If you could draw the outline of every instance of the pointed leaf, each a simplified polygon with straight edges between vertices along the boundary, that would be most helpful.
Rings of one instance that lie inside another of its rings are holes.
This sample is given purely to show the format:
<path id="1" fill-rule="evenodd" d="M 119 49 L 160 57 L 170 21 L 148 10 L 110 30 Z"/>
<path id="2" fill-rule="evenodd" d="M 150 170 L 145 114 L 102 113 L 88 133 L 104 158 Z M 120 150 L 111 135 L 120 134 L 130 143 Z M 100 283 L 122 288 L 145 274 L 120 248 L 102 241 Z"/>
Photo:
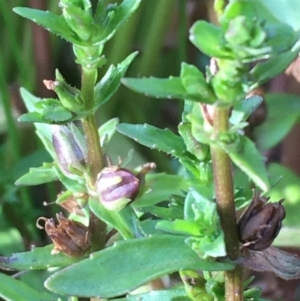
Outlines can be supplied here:
<path id="1" fill-rule="evenodd" d="M 173 234 L 181 235 L 194 236 L 200 236 L 199 226 L 196 221 L 187 220 L 177 219 L 172 221 L 164 220 L 158 222 L 156 228 L 161 231 Z"/>
<path id="2" fill-rule="evenodd" d="M 142 294 L 129 295 L 128 294 L 126 298 L 116 299 L 111 300 L 113 301 L 164 301 L 191 301 L 191 299 L 190 298 L 186 296 L 186 292 L 184 288 L 174 288 L 176 289 L 164 290 L 153 290 L 153 291 Z"/>
<path id="3" fill-rule="evenodd" d="M 37 111 L 40 112 L 43 118 L 46 122 L 49 122 L 54 123 L 67 121 L 71 119 L 72 117 L 72 113 L 67 110 L 62 104 L 59 100 L 51 98 L 47 98 L 43 99 L 39 102 L 35 104 Z"/>
<path id="4" fill-rule="evenodd" d="M 136 92 L 146 94 L 144 95 L 159 98 L 187 99 L 192 100 L 199 101 L 199 99 L 190 98 L 187 92 L 182 84 L 180 77 L 158 78 L 151 77 L 149 78 L 126 78 L 122 79 L 122 83 L 127 87 L 132 90 Z"/>
<path id="5" fill-rule="evenodd" d="M 68 3 L 70 4 L 64 6 L 63 10 L 63 14 L 65 19 L 71 30 L 77 34 L 81 40 L 85 41 L 89 39 L 92 33 L 92 29 L 94 24 L 94 21 L 90 11 L 83 10 L 78 4 L 79 3 Z"/>
<path id="6" fill-rule="evenodd" d="M 38 185 L 50 182 L 57 180 L 57 178 L 55 170 L 53 169 L 51 164 L 46 164 L 37 168 L 30 168 L 29 172 L 17 180 L 15 184 L 18 185 Z"/>
<path id="7" fill-rule="evenodd" d="M 300 5 L 299 1 L 295 0 L 283 1 L 278 1 L 275 6 L 273 0 L 253 0 L 252 3 L 256 8 L 257 13 L 265 20 L 272 21 L 271 17 L 276 18 L 277 23 L 278 22 L 287 24 L 295 30 L 300 30 L 300 21 L 297 13 L 300 9 Z"/>
<path id="8" fill-rule="evenodd" d="M 168 208 L 161 206 L 147 206 L 145 207 L 139 207 L 138 210 L 140 212 L 149 213 L 150 211 L 152 216 L 153 215 L 161 219 L 170 220 L 178 219 L 183 218 L 183 209 L 179 207 L 173 206 L 172 206 L 169 208 Z"/>
<path id="9" fill-rule="evenodd" d="M 34 123 L 35 128 L 37 133 L 39 137 L 43 143 L 46 149 L 54 160 L 56 156 L 53 145 L 52 144 L 52 129 L 51 125 L 43 123 Z M 35 106 L 41 99 L 35 96 L 25 89 L 21 87 L 20 92 L 23 100 L 25 104 L 27 109 L 29 112 L 33 112 L 35 110 Z"/>
<path id="10" fill-rule="evenodd" d="M 95 109 L 107 102 L 110 99 L 120 86 L 122 77 L 123 77 L 132 61 L 137 56 L 138 52 L 134 52 L 127 57 L 123 62 L 119 63 L 116 67 L 112 65 L 108 70 L 101 80 L 97 84 L 94 89 L 95 98 L 94 103 Z"/>
<path id="11" fill-rule="evenodd" d="M 231 144 L 222 144 L 223 149 L 227 152 L 231 159 L 242 171 L 246 173 L 249 177 L 258 187 L 264 191 L 268 190 L 270 186 L 267 173 L 264 162 L 263 157 L 259 152 L 252 141 L 248 138 L 244 136 L 240 136 L 239 142 Z"/>
<path id="12" fill-rule="evenodd" d="M 299 45 L 298 48 L 293 50 L 281 53 L 277 55 L 272 56 L 271 58 L 266 61 L 256 64 L 254 68 L 250 71 L 250 73 L 253 77 L 255 80 L 255 84 L 249 89 L 251 90 L 256 87 L 260 86 L 264 83 L 280 74 L 295 60 L 298 55 L 299 51 Z"/>
<path id="13" fill-rule="evenodd" d="M 59 168 L 55 166 L 54 169 L 56 173 L 56 175 L 59 181 L 69 190 L 73 192 L 83 193 L 87 192 L 85 180 L 80 176 L 73 174 L 72 175 L 73 178 L 68 177 L 63 174 Z"/>
<path id="14" fill-rule="evenodd" d="M 117 130 L 122 134 L 127 136 L 141 144 L 153 149 L 156 149 L 167 153 L 174 156 L 178 156 L 183 155 L 186 150 L 182 137 L 176 135 L 168 129 L 163 130 L 147 124 L 142 125 L 138 125 L 122 123 L 117 126 Z"/>
<path id="15" fill-rule="evenodd" d="M 190 30 L 190 41 L 200 50 L 205 54 L 211 57 L 222 58 L 233 58 L 233 54 L 221 47 L 222 41 L 221 37 L 222 33 L 220 28 L 216 26 L 205 21 L 196 21 Z"/>
<path id="16" fill-rule="evenodd" d="M 240 102 L 239 102 L 235 105 L 231 114 L 230 121 L 233 125 L 236 125 L 247 120 L 247 119 L 255 110 L 258 106 L 262 103 L 263 99 L 262 97 L 258 95 L 254 95 Z"/>
<path id="17" fill-rule="evenodd" d="M 150 206 L 166 200 L 173 195 L 183 195 L 183 191 L 187 191 L 189 188 L 189 184 L 187 180 L 183 176 L 177 175 L 170 175 L 162 173 L 157 174 L 150 174 L 146 176 L 146 182 L 145 186 L 150 189 L 150 192 L 144 194 L 139 198 L 134 201 L 132 205 L 137 208 L 146 206 Z"/>
<path id="18" fill-rule="evenodd" d="M 2 300 L 11 301 L 19 301 L 23 300 L 38 301 L 55 301 L 56 297 L 55 299 L 52 295 L 46 293 L 42 293 L 30 287 L 26 284 L 23 282 L 4 274 L 0 273 L 0 284 L 1 282 L 0 291 L 0 296 Z"/>
<path id="19" fill-rule="evenodd" d="M 53 123 L 60 123 L 70 121 L 72 117 L 72 114 L 62 106 L 58 106 L 54 108 L 48 108 L 44 110 L 43 111 L 43 117 L 46 122 Z"/>
<path id="20" fill-rule="evenodd" d="M 43 123 L 47 121 L 43 118 L 43 117 L 41 113 L 35 112 L 31 112 L 23 114 L 18 118 L 19 123 L 20 122 L 30 122 L 30 123 L 34 122 L 39 123 Z"/>
<path id="21" fill-rule="evenodd" d="M 105 150 L 105 148 L 109 142 L 116 131 L 116 127 L 119 123 L 119 119 L 118 118 L 114 118 L 107 121 L 107 122 L 102 125 L 101 126 L 98 130 L 99 135 L 101 144 L 101 145 Z"/>
<path id="22" fill-rule="evenodd" d="M 102 19 L 98 14 L 95 19 L 101 21 L 95 26 L 94 30 L 100 34 L 94 34 L 93 39 L 93 43 L 100 43 L 98 42 L 104 43 L 112 37 L 123 23 L 127 21 L 130 16 L 135 12 L 142 0 L 123 0 L 123 2 L 117 7 L 110 10 L 108 8 L 108 13 L 104 20 L 102 14 Z M 99 9 L 96 14 L 101 13 Z M 100 2 L 101 7 L 100 8 L 104 9 Z"/>
<path id="23" fill-rule="evenodd" d="M 69 257 L 61 253 L 53 255 L 51 253 L 55 245 L 48 245 L 44 247 L 37 247 L 30 251 L 26 252 L 12 254 L 12 255 L 8 257 L 0 256 L 0 268 L 6 270 L 18 270 L 41 269 L 46 269 L 50 267 L 63 267 L 68 266 L 80 260 L 80 258 L 75 258 Z"/>
<path id="24" fill-rule="evenodd" d="M 118 212 L 106 209 L 97 198 L 89 198 L 89 206 L 92 212 L 100 219 L 104 221 L 113 228 L 115 228 L 122 236 L 125 239 L 133 238 L 135 233 L 135 229 L 133 223 L 133 219 L 131 213 L 132 209 L 129 207 L 124 208 Z"/>
<path id="25" fill-rule="evenodd" d="M 203 103 L 207 103 L 210 104 L 216 101 L 216 97 L 208 84 L 204 75 L 196 66 L 187 64 L 188 63 L 182 63 L 181 66 L 181 70 L 180 77 L 182 81 L 182 83 L 188 94 L 193 96 L 193 98 L 197 99 Z"/>
<path id="26" fill-rule="evenodd" d="M 76 44 L 80 43 L 80 39 L 77 36 L 69 27 L 63 16 L 58 16 L 48 11 L 45 11 L 34 9 L 23 7 L 17 7 L 12 10 L 21 16 L 30 20 L 43 27 L 47 30 L 51 32 L 60 36 L 68 41 Z"/>
<path id="27" fill-rule="evenodd" d="M 211 271 L 232 269 L 234 265 L 227 263 L 211 262 L 200 259 L 195 252 L 190 249 L 184 242 L 184 237 L 180 237 L 167 235 L 160 235 L 151 237 L 118 242 L 113 246 L 102 251 L 92 254 L 91 257 L 58 272 L 53 275 L 45 282 L 45 286 L 52 291 L 61 294 L 86 297 L 101 296 L 101 298 L 108 298 L 120 295 L 128 292 L 147 282 L 169 273 L 183 269 L 204 270 Z"/>

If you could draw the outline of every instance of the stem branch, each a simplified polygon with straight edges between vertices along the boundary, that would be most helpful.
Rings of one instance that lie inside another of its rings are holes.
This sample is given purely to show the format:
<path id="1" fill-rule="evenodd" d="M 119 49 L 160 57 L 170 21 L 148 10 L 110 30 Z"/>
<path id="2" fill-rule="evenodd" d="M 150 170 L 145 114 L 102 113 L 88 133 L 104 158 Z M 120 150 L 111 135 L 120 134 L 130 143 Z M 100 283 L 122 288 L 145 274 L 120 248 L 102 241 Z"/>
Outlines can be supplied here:
<path id="1" fill-rule="evenodd" d="M 217 206 L 225 239 L 226 250 L 228 257 L 232 260 L 236 260 L 239 255 L 239 245 L 234 201 L 233 184 L 231 162 L 229 157 L 224 150 L 218 146 L 214 145 L 211 148 L 214 176 L 215 191 Z M 243 301 L 242 274 L 242 269 L 237 266 L 234 270 L 225 272 L 225 301 Z M 216 138 L 220 133 L 224 133 L 228 130 L 229 108 L 220 107 L 216 107 L 214 113 L 214 134 Z"/>

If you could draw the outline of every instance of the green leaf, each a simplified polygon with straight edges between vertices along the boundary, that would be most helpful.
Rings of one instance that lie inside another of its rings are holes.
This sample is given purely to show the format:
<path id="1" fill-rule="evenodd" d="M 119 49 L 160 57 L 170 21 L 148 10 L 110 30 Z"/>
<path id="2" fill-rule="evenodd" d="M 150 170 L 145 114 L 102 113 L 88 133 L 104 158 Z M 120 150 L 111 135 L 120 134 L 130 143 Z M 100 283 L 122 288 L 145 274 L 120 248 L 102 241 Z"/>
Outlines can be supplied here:
<path id="1" fill-rule="evenodd" d="M 21 16 L 30 20 L 43 27 L 47 30 L 62 37 L 71 43 L 80 44 L 80 40 L 78 37 L 69 27 L 63 16 L 58 16 L 48 11 L 45 11 L 34 9 L 23 7 L 17 7 L 12 10 Z"/>
<path id="2" fill-rule="evenodd" d="M 255 81 L 250 90 L 262 85 L 264 83 L 282 73 L 295 59 L 298 56 L 299 50 L 298 48 L 290 51 L 284 52 L 277 55 L 273 55 L 270 59 L 261 63 L 256 64 L 254 68 L 250 71 L 250 74 L 254 77 Z"/>
<path id="3" fill-rule="evenodd" d="M 136 56 L 137 56 L 138 52 L 134 52 L 127 57 L 123 62 L 119 63 L 116 67 L 112 65 L 108 70 L 101 80 L 97 83 L 94 89 L 94 96 L 95 94 L 94 102 L 94 106 L 95 106 L 94 110 L 105 103 L 110 99 L 120 86 L 121 80 L 126 72 L 130 64 Z"/>
<path id="4" fill-rule="evenodd" d="M 136 227 L 135 229 L 136 224 L 133 223 L 135 217 L 133 216 L 134 212 L 133 212 L 131 207 L 126 207 L 119 211 L 119 212 L 108 210 L 104 207 L 98 199 L 94 198 L 89 198 L 89 206 L 92 212 L 100 219 L 104 221 L 113 228 L 114 228 L 121 234 L 124 239 L 129 239 L 134 237 L 136 233 Z"/>
<path id="5" fill-rule="evenodd" d="M 211 271 L 232 269 L 234 265 L 227 263 L 211 262 L 200 259 L 184 242 L 184 237 L 165 235 L 160 235 L 151 237 L 118 242 L 113 246 L 102 251 L 92 254 L 90 258 L 82 261 L 58 272 L 53 275 L 45 282 L 45 286 L 52 291 L 61 294 L 86 297 L 100 296 L 103 298 L 108 298 L 120 295 L 128 292 L 147 282 L 173 272 L 183 269 L 202 270 Z"/>
<path id="6" fill-rule="evenodd" d="M 150 292 L 142 294 L 129 295 L 125 298 L 112 299 L 112 301 L 164 301 L 190 301 L 190 298 L 186 296 L 186 292 L 185 289 L 181 288 L 174 288 L 176 289 L 164 290 L 154 290 Z"/>
<path id="7" fill-rule="evenodd" d="M 114 118 L 107 121 L 107 122 L 102 125 L 101 126 L 98 130 L 99 135 L 101 143 L 101 146 L 105 148 L 105 147 L 109 142 L 116 131 L 116 127 L 119 123 L 119 119 L 118 118 Z"/>
<path id="8" fill-rule="evenodd" d="M 18 270 L 41 269 L 46 269 L 50 267 L 65 267 L 70 265 L 80 260 L 80 258 L 75 258 L 69 257 L 61 253 L 60 253 L 54 255 L 50 254 L 54 247 L 52 244 L 44 247 L 37 247 L 30 251 L 12 254 L 11 256 L 7 257 L 0 256 L 0 268 L 6 270 Z"/>
<path id="9" fill-rule="evenodd" d="M 249 116 L 253 113 L 258 106 L 262 103 L 263 99 L 262 97 L 258 95 L 254 95 L 240 102 L 239 102 L 234 106 L 230 119 L 231 124 L 236 125 L 242 122 L 245 122 Z"/>
<path id="10" fill-rule="evenodd" d="M 15 185 L 38 185 L 50 182 L 57 180 L 57 176 L 55 170 L 53 170 L 52 165 L 52 164 L 47 163 L 49 164 L 44 164 L 44 165 L 37 168 L 30 168 L 28 173 L 24 175 L 16 181 Z"/>
<path id="11" fill-rule="evenodd" d="M 185 218 L 194 221 L 197 226 L 194 231 L 196 235 L 189 237 L 186 242 L 193 250 L 203 258 L 210 257 L 224 257 L 226 254 L 224 239 L 224 236 L 220 224 L 219 217 L 216 206 L 215 202 L 211 201 L 212 197 L 209 197 L 209 199 L 202 195 L 202 190 L 199 190 L 200 192 L 194 189 L 190 189 L 185 201 Z"/>
<path id="12" fill-rule="evenodd" d="M 71 112 L 70 112 L 62 106 L 61 102 L 56 99 L 48 98 L 50 99 L 43 99 L 35 103 L 35 111 L 24 114 L 23 115 L 19 117 L 18 121 L 23 122 L 31 122 L 52 123 L 59 123 L 71 120 L 73 116 Z"/>
<path id="13" fill-rule="evenodd" d="M 195 99 L 191 96 L 187 94 L 187 92 L 182 84 L 180 77 L 172 77 L 172 76 L 168 78 L 156 78 L 152 77 L 148 78 L 123 78 L 122 81 L 123 84 L 130 89 L 136 92 L 144 94 L 147 96 L 158 98 L 187 99 L 192 100 L 199 101 L 199 99 Z"/>
<path id="14" fill-rule="evenodd" d="M 58 179 L 67 189 L 73 192 L 83 193 L 87 192 L 85 180 L 80 176 L 78 176 L 74 174 L 72 174 L 72 178 L 70 178 L 64 175 L 58 167 L 54 167 L 55 172 Z"/>
<path id="15" fill-rule="evenodd" d="M 203 161 L 207 157 L 209 150 L 209 146 L 199 142 L 198 142 L 192 133 L 192 124 L 189 122 L 181 122 L 178 126 L 178 130 L 180 135 L 183 139 L 185 143 L 187 150 L 196 157 L 199 161 Z"/>
<path id="16" fill-rule="evenodd" d="M 147 124 L 139 125 L 122 123 L 117 126 L 117 130 L 122 134 L 127 136 L 141 144 L 146 146 L 152 149 L 156 149 L 167 153 L 174 156 L 179 156 L 183 155 L 186 150 L 182 138 L 176 135 L 168 129 L 163 130 Z"/>
<path id="17" fill-rule="evenodd" d="M 24 300 L 37 301 L 54 301 L 54 297 L 51 295 L 46 293 L 42 293 L 33 289 L 21 281 L 18 280 L 7 275 L 0 273 L 0 280 L 1 284 L 0 289 L 0 297 L 7 301 L 20 301 Z"/>
<path id="18" fill-rule="evenodd" d="M 222 46 L 222 41 L 221 37 L 222 33 L 220 28 L 216 26 L 205 21 L 196 21 L 190 30 L 190 41 L 200 50 L 205 54 L 211 57 L 221 58 L 228 59 L 233 58 L 233 54 L 226 50 Z"/>
<path id="19" fill-rule="evenodd" d="M 199 226 L 195 221 L 178 219 L 173 221 L 168 221 L 164 220 L 158 222 L 156 228 L 161 231 L 173 234 L 191 236 L 199 236 L 200 234 L 199 230 Z"/>
<path id="20" fill-rule="evenodd" d="M 222 144 L 223 149 L 226 151 L 231 159 L 235 164 L 235 165 L 248 175 L 248 176 L 261 190 L 266 191 L 268 190 L 270 186 L 267 173 L 264 162 L 263 157 L 259 152 L 252 141 L 248 138 L 244 136 L 240 136 L 238 143 L 228 144 Z"/>
<path id="21" fill-rule="evenodd" d="M 50 99 L 52 98 L 48 99 L 42 99 L 42 101 L 37 103 L 36 105 L 37 109 L 42 115 L 42 116 L 46 122 L 54 123 L 61 122 L 69 121 L 72 117 L 72 113 L 67 110 L 61 103 L 61 102 L 56 99 Z"/>
<path id="22" fill-rule="evenodd" d="M 112 37 L 123 23 L 127 21 L 130 16 L 135 12 L 142 0 L 124 0 L 121 4 L 115 8 L 113 6 L 108 8 L 107 11 L 108 12 L 104 19 L 97 16 L 95 18 L 97 23 L 94 29 L 95 33 L 92 38 L 93 43 L 104 43 Z M 100 8 L 104 9 L 100 3 Z M 98 9 L 96 13 L 101 13 Z"/>
<path id="23" fill-rule="evenodd" d="M 22 114 L 18 119 L 19 122 L 28 122 L 32 123 L 33 122 L 40 123 L 44 123 L 46 121 L 43 117 L 41 113 L 35 112 L 30 112 L 28 113 Z"/>
<path id="24" fill-rule="evenodd" d="M 255 18 L 257 14 L 257 12 L 251 1 L 232 1 L 226 5 L 223 15 L 221 17 L 221 22 L 224 23 L 224 21 L 228 21 L 233 19 L 239 16 L 246 16 L 248 20 L 248 18 Z"/>
<path id="25" fill-rule="evenodd" d="M 298 120 L 300 116 L 300 97 L 296 95 L 281 94 L 266 94 L 265 99 L 267 106 L 267 110 L 268 112 L 266 121 L 262 125 L 256 129 L 254 133 L 258 148 L 264 151 L 269 149 L 279 143 L 288 133 L 294 125 Z"/>
<path id="26" fill-rule="evenodd" d="M 275 6 L 273 0 L 253 0 L 252 3 L 256 8 L 257 13 L 264 19 L 268 20 L 269 23 L 272 19 L 279 23 L 287 24 L 295 30 L 300 30 L 300 22 L 298 13 L 297 13 L 300 9 L 300 4 L 298 0 L 278 1 Z"/>
<path id="27" fill-rule="evenodd" d="M 214 233 L 218 230 L 219 222 L 219 218 L 218 216 L 215 202 L 210 201 L 214 196 L 207 197 L 202 195 L 202 190 L 201 194 L 193 188 L 191 188 L 188 193 L 185 200 L 184 206 L 184 213 L 185 219 L 192 220 L 197 220 L 199 224 L 199 230 L 201 230 L 201 235 L 203 236 Z M 201 226 L 200 224 L 201 221 Z"/>
<path id="28" fill-rule="evenodd" d="M 138 211 L 146 213 L 151 212 L 151 214 L 162 219 L 169 219 L 173 220 L 175 219 L 179 219 L 183 217 L 183 209 L 177 206 L 172 206 L 168 208 L 164 207 L 156 206 L 148 206 L 146 207 L 138 208 Z"/>
<path id="29" fill-rule="evenodd" d="M 159 220 L 147 219 L 142 221 L 141 222 L 140 224 L 143 232 L 146 236 L 157 235 L 161 235 L 166 234 L 156 229 L 156 225 L 158 221 Z"/>
<path id="30" fill-rule="evenodd" d="M 150 189 L 150 192 L 142 195 L 142 196 L 134 201 L 132 205 L 137 208 L 146 206 L 150 206 L 158 203 L 165 200 L 169 199 L 170 196 L 175 195 L 183 195 L 183 191 L 188 191 L 189 187 L 188 181 L 182 176 L 178 175 L 169 175 L 162 173 L 152 174 L 146 175 L 146 187 Z"/>
<path id="31" fill-rule="evenodd" d="M 41 294 L 45 293 L 49 295 L 52 295 L 52 299 L 49 300 L 54 301 L 68 301 L 68 297 L 55 294 L 51 292 L 44 287 L 44 282 L 45 282 L 47 278 L 53 274 L 53 269 L 50 269 L 46 270 L 32 270 L 21 273 L 20 274 L 17 279 L 22 282 L 24 283 Z"/>
<path id="32" fill-rule="evenodd" d="M 193 98 L 197 99 L 203 103 L 207 103 L 210 104 L 216 101 L 216 97 L 209 86 L 202 72 L 196 67 L 192 65 L 190 65 L 186 63 L 182 63 L 181 66 L 181 72 L 180 77 L 182 81 L 182 83 L 189 95 L 193 95 Z"/>
<path id="33" fill-rule="evenodd" d="M 212 236 L 206 236 L 202 238 L 194 237 L 189 237 L 186 241 L 187 244 L 198 254 L 203 258 L 214 257 L 214 258 L 227 256 L 226 255 L 226 250 L 224 240 L 224 236 L 222 232 L 218 237 Z"/>
<path id="34" fill-rule="evenodd" d="M 294 44 L 298 41 L 299 37 L 299 32 L 298 34 L 293 31 L 292 28 L 287 25 L 283 23 L 275 24 L 269 24 L 267 23 L 265 27 L 266 31 L 267 32 L 269 37 L 266 42 L 266 46 L 271 46 L 272 48 L 273 53 L 280 53 L 284 51 L 290 51 L 290 50 Z"/>
<path id="35" fill-rule="evenodd" d="M 69 5 L 64 5 L 63 9 L 63 13 L 65 20 L 73 32 L 77 34 L 81 40 L 85 41 L 89 39 L 92 33 L 92 29 L 94 24 L 93 16 L 92 18 L 90 11 L 86 11 L 79 7 L 78 3 L 73 4 L 71 2 L 67 4 Z"/>
<path id="36" fill-rule="evenodd" d="M 52 157 L 54 160 L 56 157 L 55 152 L 52 143 L 52 130 L 51 125 L 43 123 L 34 123 L 35 128 L 37 133 L 39 137 L 43 143 L 46 149 Z M 35 106 L 41 99 L 35 96 L 25 89 L 21 87 L 20 92 L 23 100 L 29 112 L 31 112 L 35 110 Z"/>

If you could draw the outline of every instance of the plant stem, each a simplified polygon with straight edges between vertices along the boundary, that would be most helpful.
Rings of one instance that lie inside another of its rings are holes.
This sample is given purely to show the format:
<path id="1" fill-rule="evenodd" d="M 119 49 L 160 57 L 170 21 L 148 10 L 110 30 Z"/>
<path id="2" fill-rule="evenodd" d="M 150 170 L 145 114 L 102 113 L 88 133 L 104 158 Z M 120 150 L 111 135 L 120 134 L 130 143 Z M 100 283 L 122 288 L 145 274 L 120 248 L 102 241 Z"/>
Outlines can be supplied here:
<path id="1" fill-rule="evenodd" d="M 230 159 L 223 149 L 215 145 L 214 144 L 211 148 L 214 176 L 215 191 L 217 206 L 225 239 L 226 250 L 228 257 L 232 260 L 236 260 L 239 255 L 239 245 L 237 229 L 236 216 L 234 201 L 233 186 L 231 163 Z M 242 277 L 242 269 L 237 266 L 234 270 L 225 272 L 225 301 L 239 301 L 243 300 Z M 214 116 L 214 134 L 216 138 L 220 133 L 224 133 L 228 130 L 229 108 L 219 107 L 215 107 Z"/>
<path id="2" fill-rule="evenodd" d="M 96 179 L 98 174 L 103 168 L 102 150 L 100 144 L 100 140 L 96 124 L 96 121 L 95 116 L 91 115 L 81 120 L 83 129 L 85 134 L 87 143 L 88 151 L 88 165 L 90 168 L 90 172 L 92 181 L 95 182 Z"/>
<path id="3" fill-rule="evenodd" d="M 101 147 L 100 143 L 100 139 L 97 128 L 95 115 L 89 115 L 81 120 L 83 129 L 85 134 L 87 143 L 88 151 L 88 165 L 90 169 L 90 174 L 93 185 L 96 180 L 98 174 L 103 168 L 103 156 Z M 89 230 L 91 235 L 91 248 L 92 252 L 103 249 L 105 245 L 107 227 L 106 223 L 97 218 L 90 210 Z M 94 92 L 94 86 L 97 74 L 97 69 L 88 69 L 82 68 L 82 84 L 81 91 L 83 99 L 85 103 L 85 108 L 89 109 L 93 106 Z"/>

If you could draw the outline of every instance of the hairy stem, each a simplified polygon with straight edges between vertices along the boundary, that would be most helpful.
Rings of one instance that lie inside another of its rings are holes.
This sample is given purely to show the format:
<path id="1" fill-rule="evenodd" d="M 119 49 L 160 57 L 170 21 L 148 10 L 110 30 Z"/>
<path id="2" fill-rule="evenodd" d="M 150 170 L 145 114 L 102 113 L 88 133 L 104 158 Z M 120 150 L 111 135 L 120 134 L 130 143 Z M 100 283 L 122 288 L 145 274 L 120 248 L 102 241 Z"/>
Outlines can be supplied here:
<path id="1" fill-rule="evenodd" d="M 96 123 L 96 119 L 94 115 L 89 115 L 81 120 L 87 143 L 88 151 L 88 164 L 90 171 L 91 180 L 95 183 L 98 173 L 104 168 L 102 149 L 101 150 L 100 139 Z M 104 248 L 105 244 L 107 227 L 106 223 L 97 218 L 90 210 L 89 230 L 91 235 L 91 248 L 92 252 L 99 250 Z M 83 99 L 85 103 L 85 108 L 89 109 L 93 106 L 94 92 L 94 86 L 97 74 L 97 70 L 95 69 L 92 70 L 83 68 L 82 73 L 82 84 L 81 91 Z"/>
<path id="2" fill-rule="evenodd" d="M 233 185 L 231 162 L 229 157 L 224 150 L 214 144 L 211 148 L 214 176 L 214 180 L 217 206 L 225 238 L 226 250 L 228 257 L 232 260 L 236 260 L 239 255 L 239 245 L 236 221 L 236 215 L 234 202 Z M 239 301 L 243 300 L 242 277 L 242 269 L 237 266 L 234 270 L 225 272 L 225 293 L 226 301 Z M 216 107 L 214 113 L 214 134 L 216 138 L 220 133 L 225 133 L 228 129 L 229 108 L 220 107 Z"/>

